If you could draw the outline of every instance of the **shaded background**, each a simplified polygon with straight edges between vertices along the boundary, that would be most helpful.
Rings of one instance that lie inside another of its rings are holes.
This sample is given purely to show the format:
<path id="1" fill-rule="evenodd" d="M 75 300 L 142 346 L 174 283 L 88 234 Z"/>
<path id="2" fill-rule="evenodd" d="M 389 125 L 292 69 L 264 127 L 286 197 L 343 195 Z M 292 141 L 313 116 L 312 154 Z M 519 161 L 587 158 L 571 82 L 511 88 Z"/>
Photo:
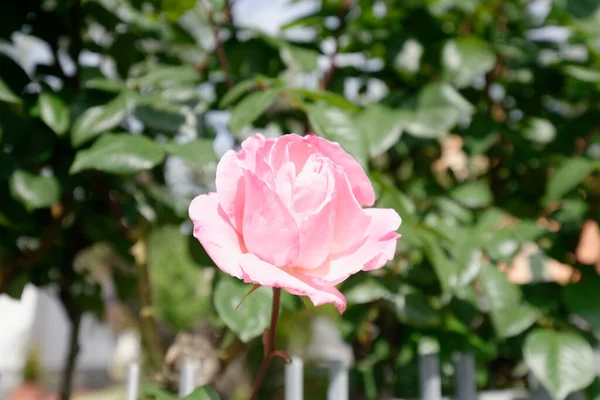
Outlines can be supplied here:
<path id="1" fill-rule="evenodd" d="M 416 396 L 419 342 L 439 345 L 445 391 L 451 396 L 452 353 L 468 350 L 476 356 L 478 389 L 527 387 L 526 373 L 533 372 L 555 397 L 583 388 L 591 400 L 600 394 L 593 355 L 600 326 L 600 236 L 598 206 L 600 199 L 600 17 L 597 0 L 502 0 L 325 0 L 321 1 L 215 0 L 33 0 L 0 5 L 0 342 L 0 395 L 8 396 L 15 388 L 69 397 L 71 392 L 103 391 L 105 398 L 119 398 L 127 364 L 137 360 L 144 364 L 145 398 L 156 398 L 157 388 L 174 392 L 180 364 L 185 358 L 202 362 L 197 385 L 211 384 L 227 399 L 245 398 L 263 352 L 259 337 L 268 322 L 271 292 L 261 289 L 249 296 L 237 311 L 233 309 L 250 288 L 221 273 L 192 238 L 186 208 L 194 196 L 214 189 L 215 166 L 220 156 L 257 131 L 270 138 L 291 132 L 314 133 L 339 143 L 367 169 L 378 195 L 377 207 L 394 207 L 404 219 L 396 259 L 382 270 L 355 275 L 340 286 L 350 305 L 342 317 L 330 306 L 316 308 L 296 297 L 284 295 L 278 344 L 308 361 L 306 398 L 323 398 L 326 381 L 323 364 L 337 358 L 351 365 L 351 393 L 357 399 Z M 282 363 L 275 361 L 260 398 L 282 397 Z"/>

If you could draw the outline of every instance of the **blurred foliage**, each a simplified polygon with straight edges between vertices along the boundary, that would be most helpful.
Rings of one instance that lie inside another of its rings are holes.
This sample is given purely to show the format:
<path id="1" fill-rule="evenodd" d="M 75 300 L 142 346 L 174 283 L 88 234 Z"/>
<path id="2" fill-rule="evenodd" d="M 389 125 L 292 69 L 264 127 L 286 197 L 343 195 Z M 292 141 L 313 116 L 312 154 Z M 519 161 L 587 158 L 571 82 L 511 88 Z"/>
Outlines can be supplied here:
<path id="1" fill-rule="evenodd" d="M 333 319 L 353 349 L 352 393 L 371 400 L 380 395 L 414 396 L 417 390 L 416 367 L 420 344 L 430 340 L 440 347 L 445 387 L 451 393 L 452 353 L 471 350 L 476 357 L 479 388 L 525 386 L 523 362 L 558 400 L 583 387 L 597 393 L 592 354 L 600 331 L 600 214 L 600 16 L 597 1 L 446 0 L 324 0 L 313 11 L 287 23 L 276 36 L 236 23 L 236 10 L 245 0 L 41 0 L 3 4 L 0 24 L 0 291 L 18 298 L 25 284 L 60 286 L 78 311 L 104 312 L 117 332 L 121 328 L 110 312 L 115 300 L 134 311 L 152 370 L 161 370 L 165 347 L 178 331 L 194 331 L 202 320 L 215 328 L 224 366 L 246 353 L 251 372 L 260 356 L 260 335 L 267 322 L 271 295 L 259 289 L 236 313 L 236 304 L 250 288 L 220 275 L 192 236 L 186 208 L 193 196 L 214 189 L 215 165 L 221 154 L 258 130 L 271 137 L 291 132 L 312 132 L 339 143 L 365 166 L 377 190 L 378 206 L 395 208 L 404 219 L 396 259 L 382 270 L 356 275 L 340 286 L 350 305 L 341 318 L 328 307 L 314 308 L 291 296 L 285 297 L 279 342 L 300 348 L 311 341 L 311 320 L 318 315 Z M 99 242 L 115 256 L 76 264 L 75 258 Z M 273 369 L 263 394 L 269 399 L 281 392 L 281 374 Z"/>

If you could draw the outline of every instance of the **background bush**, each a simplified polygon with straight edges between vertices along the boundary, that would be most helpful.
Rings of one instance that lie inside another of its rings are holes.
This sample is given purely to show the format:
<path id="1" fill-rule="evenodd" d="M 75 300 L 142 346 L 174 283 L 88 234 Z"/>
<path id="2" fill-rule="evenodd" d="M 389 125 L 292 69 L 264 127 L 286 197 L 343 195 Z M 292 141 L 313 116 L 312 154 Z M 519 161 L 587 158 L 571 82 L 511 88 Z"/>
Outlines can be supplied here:
<path id="1" fill-rule="evenodd" d="M 329 307 L 314 308 L 291 296 L 286 297 L 278 341 L 301 353 L 315 338 L 310 323 L 317 315 L 334 321 L 353 350 L 352 392 L 369 400 L 385 394 L 415 396 L 417 391 L 416 364 L 420 342 L 435 341 L 441 352 L 444 380 L 452 376 L 451 354 L 464 349 L 476 354 L 479 388 L 524 387 L 526 370 L 532 370 L 557 399 L 586 386 L 591 397 L 600 396 L 592 355 L 600 327 L 600 235 L 597 222 L 600 197 L 600 19 L 597 1 L 443 0 L 323 0 L 318 10 L 285 25 L 277 37 L 235 23 L 235 6 L 225 0 L 37 0 L 3 3 L 0 17 L 0 291 L 18 298 L 25 283 L 56 287 L 75 328 L 83 312 L 92 311 L 106 317 L 117 332 L 133 326 L 141 331 L 149 371 L 161 371 L 161 385 L 169 387 L 170 372 L 163 359 L 177 332 L 187 332 L 215 351 L 218 366 L 208 380 L 232 397 L 234 390 L 222 374 L 240 364 L 236 389 L 243 394 L 261 355 L 260 335 L 268 322 L 271 292 L 258 289 L 234 312 L 231 299 L 241 299 L 250 288 L 219 273 L 191 234 L 186 208 L 193 196 L 214 189 L 215 164 L 221 154 L 258 130 L 271 137 L 291 132 L 311 132 L 338 142 L 367 168 L 378 195 L 378 206 L 395 208 L 404 219 L 396 259 L 385 270 L 355 275 L 341 286 L 350 306 L 341 318 Z M 23 54 L 32 43 L 44 47 L 47 60 L 26 64 Z M 282 391 L 276 363 L 263 394 L 269 398 Z M 65 370 L 72 370 L 76 347 Z"/>

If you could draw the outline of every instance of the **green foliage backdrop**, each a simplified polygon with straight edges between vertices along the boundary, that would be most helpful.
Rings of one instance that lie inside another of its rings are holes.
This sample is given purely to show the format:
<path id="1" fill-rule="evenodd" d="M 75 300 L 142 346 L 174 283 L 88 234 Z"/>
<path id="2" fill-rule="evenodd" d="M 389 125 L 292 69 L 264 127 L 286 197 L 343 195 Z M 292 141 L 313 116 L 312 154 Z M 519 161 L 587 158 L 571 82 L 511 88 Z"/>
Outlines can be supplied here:
<path id="1" fill-rule="evenodd" d="M 236 23 L 236 3 L 224 0 L 35 0 L 2 4 L 0 11 L 0 291 L 18 298 L 25 284 L 57 286 L 74 327 L 86 310 L 107 317 L 117 332 L 131 325 L 141 330 L 149 371 L 165 371 L 163 357 L 175 334 L 208 325 L 224 366 L 245 353 L 250 379 L 260 355 L 260 334 L 267 324 L 271 293 L 259 289 L 236 312 L 231 299 L 241 299 L 249 288 L 222 275 L 190 235 L 187 206 L 193 196 L 213 189 L 215 166 L 221 154 L 258 130 L 268 136 L 311 132 L 339 143 L 366 167 L 376 189 L 379 206 L 395 208 L 404 219 L 396 258 L 385 270 L 356 275 L 340 286 L 350 305 L 341 318 L 328 307 L 316 309 L 291 296 L 285 298 L 279 342 L 300 348 L 312 340 L 308 322 L 318 315 L 333 319 L 352 348 L 357 362 L 352 371 L 353 393 L 370 400 L 382 395 L 415 396 L 418 344 L 431 339 L 440 346 L 445 383 L 453 372 L 449 365 L 453 351 L 471 351 L 476 355 L 479 388 L 524 386 L 526 370 L 532 371 L 557 400 L 586 387 L 591 399 L 600 396 L 600 381 L 595 377 L 592 353 L 600 328 L 600 233 L 598 229 L 600 192 L 600 16 L 597 1 L 445 0 L 323 0 L 317 10 L 286 24 L 276 36 Z M 45 62 L 26 62 L 26 54 L 34 44 L 47 55 Z M 278 371 L 274 367 L 264 396 L 280 393 Z M 74 348 L 65 369 L 71 370 L 77 353 Z"/>

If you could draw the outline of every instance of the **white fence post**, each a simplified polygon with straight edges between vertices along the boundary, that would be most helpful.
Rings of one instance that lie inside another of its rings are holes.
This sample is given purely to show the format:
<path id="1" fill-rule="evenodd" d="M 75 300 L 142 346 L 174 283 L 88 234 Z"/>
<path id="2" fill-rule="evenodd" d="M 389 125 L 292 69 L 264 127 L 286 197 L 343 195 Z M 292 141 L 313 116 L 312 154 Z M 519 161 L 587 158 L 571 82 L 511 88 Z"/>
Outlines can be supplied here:
<path id="1" fill-rule="evenodd" d="M 285 365 L 285 400 L 303 400 L 303 362 L 301 358 L 292 355 L 290 363 Z"/>
<path id="2" fill-rule="evenodd" d="M 420 398 L 423 400 L 442 400 L 441 383 L 439 354 L 439 345 L 433 340 L 425 338 L 419 344 L 419 370 L 420 392 Z"/>
<path id="3" fill-rule="evenodd" d="M 186 361 L 183 363 L 182 368 L 180 372 L 179 389 L 179 394 L 178 392 L 180 398 L 184 397 L 192 393 L 195 388 L 195 380 L 197 372 L 197 367 L 198 367 L 196 363 Z"/>
<path id="4" fill-rule="evenodd" d="M 129 400 L 137 400 L 140 380 L 140 367 L 139 363 L 131 363 L 128 368 L 127 380 L 126 399 Z"/>
<path id="5" fill-rule="evenodd" d="M 455 356 L 455 378 L 456 396 L 457 400 L 477 400 L 476 385 L 476 374 L 474 358 L 471 353 L 457 353 Z"/>
<path id="6" fill-rule="evenodd" d="M 349 396 L 349 374 L 348 367 L 341 361 L 333 361 L 330 367 L 329 374 L 329 383 L 327 391 L 327 400 L 348 400 Z"/>

